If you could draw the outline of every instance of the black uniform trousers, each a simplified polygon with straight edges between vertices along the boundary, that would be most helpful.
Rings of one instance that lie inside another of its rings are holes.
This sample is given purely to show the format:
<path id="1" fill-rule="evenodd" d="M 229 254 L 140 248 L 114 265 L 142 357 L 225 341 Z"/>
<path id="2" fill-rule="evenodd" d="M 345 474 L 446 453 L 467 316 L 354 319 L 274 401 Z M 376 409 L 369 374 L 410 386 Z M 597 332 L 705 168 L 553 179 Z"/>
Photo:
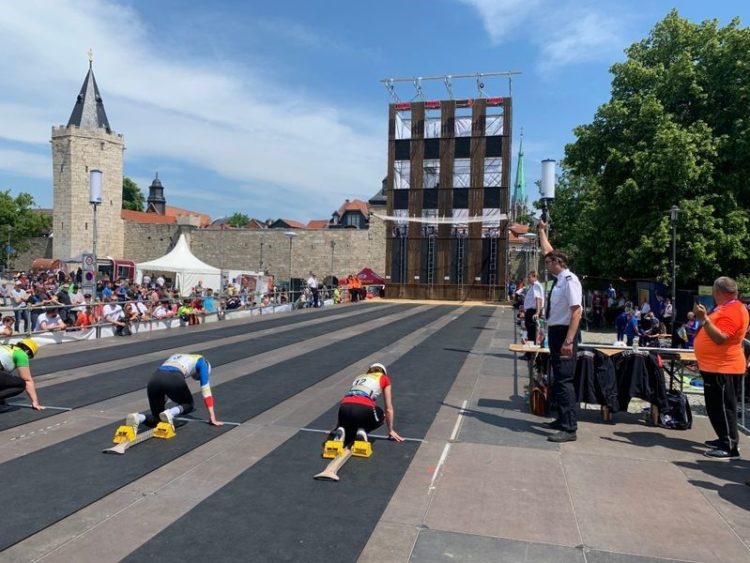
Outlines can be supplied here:
<path id="1" fill-rule="evenodd" d="M 182 408 L 182 414 L 190 413 L 194 408 L 194 401 L 184 376 L 180 372 L 169 370 L 165 370 L 157 369 L 153 375 L 147 386 L 147 393 L 151 414 L 147 416 L 145 424 L 152 427 L 156 425 L 159 421 L 159 414 L 165 410 L 167 397 Z"/>
<path id="2" fill-rule="evenodd" d="M 572 353 L 570 357 L 561 357 L 561 350 L 569 327 L 565 325 L 548 326 L 547 334 L 550 353 L 550 360 L 553 379 L 552 389 L 558 412 L 557 420 L 563 429 L 568 432 L 577 432 L 576 400 L 574 382 L 577 354 L 578 338 L 574 338 Z"/>
<path id="3" fill-rule="evenodd" d="M 20 377 L 15 376 L 10 373 L 0 369 L 0 400 L 4 401 L 6 399 L 22 393 L 26 388 L 26 382 Z"/>
<path id="4" fill-rule="evenodd" d="M 532 317 L 536 314 L 537 310 L 535 309 L 526 309 L 524 312 L 524 316 L 525 326 L 527 333 L 527 341 L 533 344 L 536 344 L 537 328 L 537 321 Z"/>
<path id="5" fill-rule="evenodd" d="M 729 452 L 737 451 L 739 437 L 737 422 L 737 394 L 736 389 L 737 383 L 741 381 L 742 375 L 721 374 L 701 371 L 701 375 L 704 381 L 704 392 L 706 411 L 711 424 L 721 443 L 721 448 Z"/>

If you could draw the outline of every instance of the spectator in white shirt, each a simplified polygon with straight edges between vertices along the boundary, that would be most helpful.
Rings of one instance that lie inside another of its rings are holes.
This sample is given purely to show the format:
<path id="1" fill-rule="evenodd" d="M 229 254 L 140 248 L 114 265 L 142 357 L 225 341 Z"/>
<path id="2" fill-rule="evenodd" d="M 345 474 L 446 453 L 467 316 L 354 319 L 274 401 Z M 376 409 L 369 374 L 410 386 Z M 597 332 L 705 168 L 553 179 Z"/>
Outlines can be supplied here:
<path id="1" fill-rule="evenodd" d="M 66 325 L 60 316 L 57 308 L 50 307 L 46 309 L 44 314 L 39 316 L 36 323 L 35 331 L 60 331 L 66 329 Z"/>
<path id="2" fill-rule="evenodd" d="M 123 309 L 118 302 L 117 297 L 112 296 L 107 304 L 103 308 L 102 316 L 105 322 L 120 328 L 125 326 Z"/>
<path id="3" fill-rule="evenodd" d="M 153 312 L 153 318 L 158 319 L 165 319 L 170 318 L 174 316 L 174 314 L 171 309 L 164 302 L 160 302 L 156 307 Z"/>

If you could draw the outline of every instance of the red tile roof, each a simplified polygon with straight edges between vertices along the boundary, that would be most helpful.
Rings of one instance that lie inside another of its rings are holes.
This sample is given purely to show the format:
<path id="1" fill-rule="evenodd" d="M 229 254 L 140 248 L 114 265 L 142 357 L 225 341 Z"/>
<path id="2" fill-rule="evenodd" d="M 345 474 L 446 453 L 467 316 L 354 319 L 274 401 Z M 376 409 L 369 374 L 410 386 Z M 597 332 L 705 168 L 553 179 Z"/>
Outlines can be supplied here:
<path id="1" fill-rule="evenodd" d="M 279 220 L 285 223 L 291 228 L 297 228 L 301 229 L 306 228 L 306 225 L 298 221 L 294 220 L 281 218 Z"/>
<path id="2" fill-rule="evenodd" d="M 322 219 L 324 220 L 310 220 L 307 225 L 308 230 L 309 229 L 323 229 L 327 228 L 329 223 L 328 220 Z"/>
<path id="3" fill-rule="evenodd" d="M 352 200 L 347 200 L 342 204 L 338 210 L 338 215 L 341 216 L 347 211 L 359 211 L 366 217 L 368 217 L 369 211 L 369 206 L 367 202 L 357 199 Z"/>
<path id="4" fill-rule="evenodd" d="M 165 224 L 176 223 L 176 216 L 162 215 L 154 213 L 139 212 L 126 209 L 121 209 L 121 218 L 126 221 L 155 224 Z"/>
<path id="5" fill-rule="evenodd" d="M 169 224 L 177 222 L 177 216 L 184 215 L 196 216 L 199 217 L 199 223 L 201 227 L 207 227 L 210 223 L 210 217 L 206 214 L 200 213 L 193 211 L 176 207 L 167 206 L 165 210 L 165 215 L 161 215 L 156 213 L 151 213 L 141 212 L 124 209 L 121 210 L 121 219 L 128 221 L 153 224 Z"/>

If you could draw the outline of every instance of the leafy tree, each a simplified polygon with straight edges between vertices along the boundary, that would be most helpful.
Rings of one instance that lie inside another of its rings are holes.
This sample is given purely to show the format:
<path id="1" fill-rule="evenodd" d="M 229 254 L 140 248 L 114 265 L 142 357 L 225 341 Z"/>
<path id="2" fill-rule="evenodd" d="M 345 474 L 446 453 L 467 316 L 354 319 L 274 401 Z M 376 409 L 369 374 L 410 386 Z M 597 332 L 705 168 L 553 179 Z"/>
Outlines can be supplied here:
<path id="1" fill-rule="evenodd" d="M 243 227 L 248 224 L 250 220 L 249 216 L 240 212 L 236 212 L 228 218 L 227 223 L 231 226 L 237 228 Z"/>
<path id="2" fill-rule="evenodd" d="M 134 181 L 127 177 L 123 177 L 122 200 L 122 208 L 125 209 L 137 211 L 144 211 L 145 198 L 140 188 Z"/>
<path id="3" fill-rule="evenodd" d="M 7 257 L 6 250 L 8 230 L 10 226 L 11 244 L 16 254 L 29 249 L 29 238 L 42 235 L 51 229 L 51 217 L 37 212 L 33 209 L 34 199 L 30 194 L 22 192 L 14 198 L 11 194 L 9 189 L 0 193 L 0 233 L 2 265 L 6 264 Z"/>
<path id="4" fill-rule="evenodd" d="M 578 269 L 592 275 L 657 278 L 666 281 L 671 277 L 671 228 L 669 210 L 674 204 L 681 208 L 677 225 L 678 283 L 686 287 L 709 282 L 719 275 L 736 276 L 745 271 L 750 252 L 748 228 L 750 192 L 743 183 L 750 173 L 750 121 L 747 117 L 747 102 L 750 97 L 750 29 L 740 27 L 739 19 L 720 29 L 716 20 L 693 24 L 672 11 L 654 27 L 648 37 L 626 49 L 627 61 L 612 66 L 612 98 L 598 109 L 592 123 L 575 128 L 576 141 L 568 146 L 553 211 L 557 229 L 554 240 L 574 255 Z"/>

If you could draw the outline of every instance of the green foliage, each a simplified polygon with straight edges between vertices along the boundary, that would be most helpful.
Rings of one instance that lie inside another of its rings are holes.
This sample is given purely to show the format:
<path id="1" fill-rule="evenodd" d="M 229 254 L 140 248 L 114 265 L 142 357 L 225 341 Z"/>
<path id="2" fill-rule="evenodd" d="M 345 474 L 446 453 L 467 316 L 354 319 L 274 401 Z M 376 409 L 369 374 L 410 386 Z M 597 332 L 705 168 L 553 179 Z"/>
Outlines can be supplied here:
<path id="1" fill-rule="evenodd" d="M 678 282 L 681 287 L 710 283 L 719 275 L 740 276 L 750 259 L 750 238 L 747 227 L 750 220 L 750 192 L 743 183 L 750 175 L 750 120 L 747 116 L 750 82 L 750 30 L 740 27 L 737 19 L 721 29 L 715 20 L 694 25 L 673 11 L 654 27 L 649 36 L 627 49 L 627 61 L 613 65 L 612 98 L 598 109 L 592 123 L 575 128 L 577 140 L 566 147 L 566 155 L 552 213 L 555 223 L 553 241 L 573 254 L 579 272 L 605 277 L 656 278 L 666 282 L 671 276 L 671 227 L 669 209 L 675 204 L 681 209 L 676 227 Z"/>
<path id="2" fill-rule="evenodd" d="M 243 227 L 248 224 L 250 220 L 249 216 L 240 212 L 236 212 L 230 216 L 227 222 L 230 226 L 237 228 Z"/>
<path id="3" fill-rule="evenodd" d="M 6 247 L 8 239 L 8 225 L 11 229 L 10 233 L 11 245 L 17 254 L 29 249 L 29 239 L 49 232 L 51 225 L 51 217 L 37 212 L 33 209 L 34 199 L 30 194 L 22 192 L 14 198 L 8 190 L 0 192 L 0 234 L 1 250 L 0 254 L 3 266 L 7 263 Z M 11 262 L 13 257 L 11 252 Z"/>
<path id="4" fill-rule="evenodd" d="M 144 211 L 145 199 L 144 195 L 137 184 L 128 177 L 123 177 L 122 200 L 122 208 L 135 211 Z"/>

